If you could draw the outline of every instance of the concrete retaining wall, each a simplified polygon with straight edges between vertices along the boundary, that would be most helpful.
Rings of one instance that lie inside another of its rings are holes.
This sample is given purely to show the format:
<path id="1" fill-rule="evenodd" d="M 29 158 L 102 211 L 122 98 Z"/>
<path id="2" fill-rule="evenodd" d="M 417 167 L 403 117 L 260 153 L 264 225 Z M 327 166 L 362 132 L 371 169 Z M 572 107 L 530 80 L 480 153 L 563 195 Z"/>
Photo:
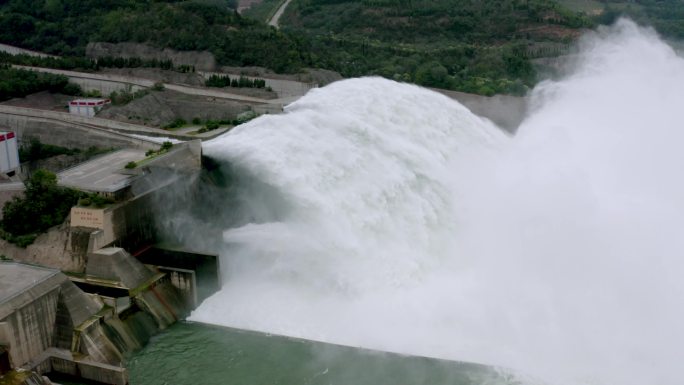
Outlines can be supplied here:
<path id="1" fill-rule="evenodd" d="M 132 137 L 127 134 L 150 135 L 165 135 L 165 131 L 157 129 L 103 119 L 82 117 L 62 112 L 25 108 L 5 105 L 0 105 L 0 125 L 6 126 L 16 132 L 20 140 L 25 136 L 35 136 L 46 143 L 68 147 L 96 146 L 101 147 L 126 147 L 130 146 L 148 149 L 157 149 L 160 144 L 144 139 Z"/>
<path id="2" fill-rule="evenodd" d="M 22 66 L 14 65 L 13 67 L 27 70 L 64 75 L 77 84 L 83 84 L 86 90 L 115 88 L 118 90 L 130 87 L 134 90 L 142 88 L 149 88 L 154 86 L 155 82 L 151 80 L 126 76 L 110 74 L 97 74 L 47 68 Z M 212 89 L 175 84 L 164 84 L 164 88 L 189 95 L 201 96 L 239 101 L 249 104 L 280 104 L 280 102 L 226 92 L 219 89 Z M 109 94 L 107 91 L 102 94 Z M 119 82 L 119 86 L 114 84 Z"/>
<path id="3" fill-rule="evenodd" d="M 46 293 L 35 293 L 41 297 L 18 309 L 2 321 L 6 324 L 5 329 L 8 332 L 6 336 L 9 343 L 11 360 L 14 367 L 22 366 L 51 346 L 53 341 L 57 308 L 57 303 L 59 296 L 59 284 Z M 52 281 L 53 285 L 57 283 Z"/>
<path id="4" fill-rule="evenodd" d="M 432 90 L 443 94 L 461 103 L 475 114 L 482 117 L 489 119 L 501 128 L 509 132 L 514 133 L 526 116 L 528 106 L 528 102 L 527 98 L 508 95 L 495 95 L 490 97 L 454 91 L 437 89 Z"/>
<path id="5" fill-rule="evenodd" d="M 14 68 L 33 71 L 67 76 L 74 83 L 79 85 L 84 91 L 98 90 L 104 95 L 108 95 L 114 91 L 119 91 L 128 88 L 132 91 L 152 87 L 155 83 L 150 80 L 111 74 L 99 74 L 73 71 L 39 67 L 17 65 L 13 65 Z"/>
<path id="6" fill-rule="evenodd" d="M 223 76 L 229 75 L 231 79 L 243 76 L 251 80 L 260 79 L 265 80 L 266 86 L 270 88 L 277 93 L 279 98 L 299 96 L 306 94 L 309 90 L 318 86 L 316 83 L 308 83 L 291 80 L 279 79 L 274 79 L 263 77 L 246 76 L 238 73 L 207 72 L 200 71 L 199 73 L 207 80 L 212 75 Z"/>
<path id="7" fill-rule="evenodd" d="M 193 66 L 198 70 L 210 71 L 215 70 L 217 65 L 213 54 L 207 51 L 178 51 L 168 48 L 160 49 L 145 44 L 124 42 L 120 43 L 93 42 L 88 44 L 86 48 L 86 56 L 92 58 L 105 57 L 109 56 L 114 57 L 134 57 L 146 60 L 156 59 L 159 60 L 171 60 L 175 66 L 184 65 Z"/>
<path id="8" fill-rule="evenodd" d="M 71 272 L 83 272 L 85 265 L 85 252 L 77 250 L 79 243 L 71 239 L 73 232 L 68 226 L 61 225 L 49 229 L 47 233 L 42 234 L 38 236 L 34 243 L 25 248 L 21 248 L 6 241 L 0 239 L 0 247 L 2 254 L 16 261 L 40 265 Z"/>

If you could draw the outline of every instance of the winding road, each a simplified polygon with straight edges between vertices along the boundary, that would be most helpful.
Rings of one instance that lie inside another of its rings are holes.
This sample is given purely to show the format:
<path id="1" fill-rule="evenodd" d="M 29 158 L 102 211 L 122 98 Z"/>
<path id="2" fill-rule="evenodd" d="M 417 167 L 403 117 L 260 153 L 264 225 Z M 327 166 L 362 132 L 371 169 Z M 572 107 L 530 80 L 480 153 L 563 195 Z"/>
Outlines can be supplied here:
<path id="1" fill-rule="evenodd" d="M 271 19 L 268 22 L 269 25 L 275 27 L 275 28 L 279 28 L 279 20 L 285 10 L 292 0 L 286 0 L 278 9 Z"/>

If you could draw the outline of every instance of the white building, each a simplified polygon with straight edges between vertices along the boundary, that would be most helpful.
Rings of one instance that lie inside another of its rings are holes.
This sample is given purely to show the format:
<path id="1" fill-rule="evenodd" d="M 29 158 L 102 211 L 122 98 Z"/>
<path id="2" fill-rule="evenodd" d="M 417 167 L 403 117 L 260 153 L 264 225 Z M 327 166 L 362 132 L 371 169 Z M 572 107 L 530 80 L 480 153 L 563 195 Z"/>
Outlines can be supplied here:
<path id="1" fill-rule="evenodd" d="M 90 99 L 80 99 L 74 100 L 69 102 L 69 113 L 77 115 L 87 117 L 94 117 L 96 113 L 104 107 L 104 105 L 109 104 L 111 101 L 108 99 L 96 99 L 92 98 Z"/>
<path id="2" fill-rule="evenodd" d="M 20 164 L 19 160 L 18 151 L 17 139 L 14 132 L 4 132 L 0 131 L 0 172 L 6 174 L 18 169 Z"/>

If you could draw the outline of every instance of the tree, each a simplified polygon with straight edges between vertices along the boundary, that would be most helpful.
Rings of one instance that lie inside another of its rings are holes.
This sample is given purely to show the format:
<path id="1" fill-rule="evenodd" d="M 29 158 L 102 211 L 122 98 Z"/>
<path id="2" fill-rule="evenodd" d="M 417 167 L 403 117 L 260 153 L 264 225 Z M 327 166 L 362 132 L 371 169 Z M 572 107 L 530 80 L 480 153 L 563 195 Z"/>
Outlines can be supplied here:
<path id="1" fill-rule="evenodd" d="M 51 227 L 62 223 L 68 215 L 71 208 L 83 194 L 75 190 L 58 187 L 56 175 L 46 170 L 37 170 L 25 183 L 24 198 L 15 197 L 3 206 L 3 218 L 0 224 L 2 228 L 2 236 L 11 242 L 24 243 L 25 239 L 30 239 L 29 245 L 37 234 L 44 232 Z"/>

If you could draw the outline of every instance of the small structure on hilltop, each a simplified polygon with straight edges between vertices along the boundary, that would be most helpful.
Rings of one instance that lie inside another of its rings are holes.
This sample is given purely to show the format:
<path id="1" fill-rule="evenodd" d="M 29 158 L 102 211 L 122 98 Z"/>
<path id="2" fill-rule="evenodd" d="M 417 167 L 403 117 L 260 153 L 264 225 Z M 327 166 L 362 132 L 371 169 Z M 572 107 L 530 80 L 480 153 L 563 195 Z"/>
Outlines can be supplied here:
<path id="1" fill-rule="evenodd" d="M 0 131 L 0 172 L 9 176 L 13 176 L 17 169 L 19 168 L 20 164 L 18 152 L 17 138 L 14 132 L 10 132 Z"/>
<path id="2" fill-rule="evenodd" d="M 77 99 L 69 102 L 69 112 L 72 114 L 87 117 L 94 117 L 96 113 L 100 111 L 105 105 L 111 103 L 110 99 L 94 98 L 90 98 L 88 99 Z"/>

